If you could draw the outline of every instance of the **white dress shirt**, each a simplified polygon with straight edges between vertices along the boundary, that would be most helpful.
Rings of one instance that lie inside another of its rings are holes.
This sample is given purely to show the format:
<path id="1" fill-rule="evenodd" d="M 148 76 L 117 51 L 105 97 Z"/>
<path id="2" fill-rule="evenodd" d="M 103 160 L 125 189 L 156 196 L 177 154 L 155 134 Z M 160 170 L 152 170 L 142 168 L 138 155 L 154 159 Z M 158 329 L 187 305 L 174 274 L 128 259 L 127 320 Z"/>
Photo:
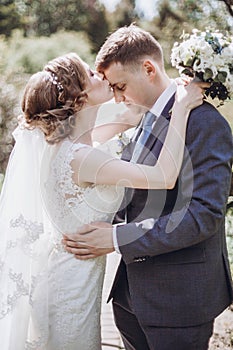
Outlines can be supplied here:
<path id="1" fill-rule="evenodd" d="M 164 91 L 156 101 L 155 103 L 150 110 L 150 112 L 154 114 L 157 118 L 156 117 L 155 124 L 161 114 L 167 103 L 176 91 L 177 87 L 177 85 L 175 81 L 171 79 L 171 83 Z M 120 253 L 119 247 L 118 245 L 116 232 L 118 224 L 113 226 L 113 242 L 115 250 L 118 253 Z M 142 123 L 140 123 L 139 128 L 141 124 Z"/>

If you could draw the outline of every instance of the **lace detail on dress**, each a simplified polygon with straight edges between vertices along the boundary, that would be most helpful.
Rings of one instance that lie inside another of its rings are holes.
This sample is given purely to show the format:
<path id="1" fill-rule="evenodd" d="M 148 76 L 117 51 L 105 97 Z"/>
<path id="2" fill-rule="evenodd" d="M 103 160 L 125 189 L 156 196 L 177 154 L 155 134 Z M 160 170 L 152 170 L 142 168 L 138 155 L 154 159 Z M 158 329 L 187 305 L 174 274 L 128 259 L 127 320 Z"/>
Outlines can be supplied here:
<path id="1" fill-rule="evenodd" d="M 7 243 L 7 249 L 12 249 L 17 247 L 18 245 L 24 252 L 24 253 L 29 255 L 33 258 L 35 259 L 36 257 L 36 253 L 33 247 L 33 243 L 34 243 L 39 239 L 41 234 L 43 234 L 44 231 L 43 224 L 41 223 L 29 221 L 24 218 L 22 214 L 16 219 L 12 219 L 10 223 L 10 227 L 14 229 L 22 228 L 25 233 L 24 235 L 20 235 L 20 237 L 13 241 L 14 240 L 8 240 Z"/>
<path id="2" fill-rule="evenodd" d="M 63 145 L 57 155 L 54 163 L 52 167 L 52 170 L 54 173 L 55 178 L 57 178 L 57 183 L 61 191 L 65 194 L 74 195 L 77 199 L 83 193 L 84 189 L 78 186 L 73 182 L 72 177 L 73 173 L 71 163 L 73 161 L 75 152 L 76 151 L 82 148 L 89 147 L 88 145 L 78 144 L 73 144 L 69 141 L 65 141 Z M 58 168 L 58 164 L 63 165 Z"/>
<path id="3" fill-rule="evenodd" d="M 75 224 L 68 219 L 71 218 L 71 212 L 70 208 L 75 200 L 81 201 L 82 196 L 85 189 L 78 186 L 73 182 L 72 178 L 73 172 L 72 173 L 71 163 L 74 158 L 74 151 L 83 147 L 88 147 L 87 145 L 77 144 L 73 144 L 69 141 L 64 141 L 54 159 L 51 161 L 50 174 L 47 179 L 44 188 L 44 201 L 51 219 L 59 232 L 62 233 L 69 232 L 69 226 L 71 227 Z M 59 249 L 61 234 L 57 237 L 53 237 L 56 248 Z M 64 224 L 64 218 L 67 218 L 65 226 Z"/>
<path id="4" fill-rule="evenodd" d="M 17 274 L 10 270 L 8 275 L 10 280 L 15 284 L 15 292 L 12 294 L 7 296 L 7 302 L 2 302 L 1 305 L 0 315 L 0 319 L 5 317 L 6 315 L 12 311 L 17 304 L 17 301 L 23 296 L 29 295 L 28 294 L 29 288 L 28 284 L 25 283 L 22 276 L 22 273 Z"/>
<path id="5" fill-rule="evenodd" d="M 0 277 L 3 278 L 7 275 L 9 278 L 8 284 L 10 280 L 15 287 L 13 294 L 8 294 L 5 303 L 2 298 L 0 315 L 3 317 L 8 313 L 12 311 L 16 305 L 18 300 L 23 296 L 29 295 L 31 286 L 24 280 L 23 272 L 17 273 L 17 256 L 18 252 L 17 249 L 21 250 L 32 259 L 38 258 L 41 254 L 36 254 L 36 251 L 34 245 L 37 242 L 44 231 L 43 228 L 43 224 L 26 220 L 21 214 L 17 219 L 12 219 L 10 223 L 10 227 L 12 231 L 12 235 L 15 239 L 6 241 L 6 246 L 7 250 L 5 254 L 7 256 L 0 258 L 0 270 L 1 274 Z M 32 285 L 36 277 L 31 276 L 30 279 L 32 281 Z M 11 258 L 15 253 L 16 257 L 14 261 Z M 18 229 L 16 233 L 14 233 L 14 229 Z M 30 269 L 29 265 L 25 270 Z M 11 252 L 10 250 L 16 250 Z"/>
<path id="6" fill-rule="evenodd" d="M 3 254 L 0 254 L 0 278 L 2 289 L 0 292 L 0 331 L 4 330 L 4 324 L 10 323 L 12 329 L 19 322 L 23 322 L 27 319 L 25 326 L 25 338 L 23 342 L 19 344 L 19 348 L 30 349 L 41 349 L 46 344 L 48 336 L 48 328 L 45 324 L 47 317 L 47 303 L 43 300 L 37 298 L 39 289 L 43 285 L 46 276 L 48 251 L 49 247 L 49 231 L 46 238 L 43 223 L 35 221 L 27 220 L 21 213 L 16 219 L 10 219 L 9 226 L 11 240 L 6 239 L 6 249 Z M 28 320 L 33 320 L 32 316 L 35 311 L 40 309 L 40 315 L 43 315 L 43 320 L 32 326 Z M 30 340 L 37 343 L 35 347 L 31 347 Z M 8 344 L 6 339 L 4 337 L 4 344 Z M 34 327 L 33 336 L 31 331 Z M 15 316 L 19 314 L 20 319 Z M 12 349 L 17 347 L 12 345 Z M 33 314 L 30 313 L 34 309 Z M 14 340 L 16 345 L 17 340 Z M 45 239 L 46 245 L 44 244 Z"/>

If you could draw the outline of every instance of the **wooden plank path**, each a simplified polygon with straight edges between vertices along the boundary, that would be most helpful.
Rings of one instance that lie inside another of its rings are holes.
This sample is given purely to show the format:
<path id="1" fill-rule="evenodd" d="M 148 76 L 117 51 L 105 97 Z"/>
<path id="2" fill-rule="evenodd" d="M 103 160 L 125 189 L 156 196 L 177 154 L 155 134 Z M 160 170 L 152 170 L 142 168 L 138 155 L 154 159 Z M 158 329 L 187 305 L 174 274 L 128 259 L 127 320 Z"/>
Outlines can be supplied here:
<path id="1" fill-rule="evenodd" d="M 124 349 L 119 333 L 115 325 L 113 317 L 112 307 L 112 303 L 106 303 L 111 287 L 120 258 L 120 255 L 116 253 L 112 253 L 107 256 L 107 265 L 106 270 L 103 290 L 101 322 L 102 326 L 102 350 Z"/>

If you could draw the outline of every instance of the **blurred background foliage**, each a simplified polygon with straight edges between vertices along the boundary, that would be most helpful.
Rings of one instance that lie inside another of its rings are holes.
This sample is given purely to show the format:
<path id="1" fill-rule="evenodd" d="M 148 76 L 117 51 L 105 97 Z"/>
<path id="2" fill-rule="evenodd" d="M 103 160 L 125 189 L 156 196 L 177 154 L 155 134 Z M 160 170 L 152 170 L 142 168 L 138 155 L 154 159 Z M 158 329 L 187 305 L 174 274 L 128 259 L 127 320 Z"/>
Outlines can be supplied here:
<path id="1" fill-rule="evenodd" d="M 204 2 L 199 0 L 106 0 L 0 0 L 0 7 L 0 152 L 0 174 L 4 172 L 13 143 L 11 133 L 17 123 L 17 117 L 20 113 L 20 102 L 24 85 L 30 75 L 41 69 L 46 62 L 59 55 L 73 51 L 77 53 L 92 66 L 94 66 L 95 56 L 108 34 L 121 26 L 135 22 L 140 26 L 151 32 L 162 45 L 164 50 L 166 67 L 173 78 L 178 75 L 177 71 L 171 68 L 170 61 L 171 49 L 175 41 L 178 41 L 183 31 L 190 32 L 193 28 L 204 29 L 207 25 L 220 30 L 232 32 L 233 24 L 233 0 L 208 0 Z M 233 101 L 229 101 L 220 109 L 233 128 Z"/>

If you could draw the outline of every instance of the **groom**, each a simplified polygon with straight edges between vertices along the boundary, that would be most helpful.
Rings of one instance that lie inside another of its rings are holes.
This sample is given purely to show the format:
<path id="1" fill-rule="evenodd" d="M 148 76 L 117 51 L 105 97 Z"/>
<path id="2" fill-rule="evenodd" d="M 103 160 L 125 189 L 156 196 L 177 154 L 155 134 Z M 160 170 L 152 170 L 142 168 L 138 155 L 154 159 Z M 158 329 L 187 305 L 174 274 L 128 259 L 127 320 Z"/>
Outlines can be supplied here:
<path id="1" fill-rule="evenodd" d="M 112 300 L 116 324 L 121 333 L 126 350 L 207 350 L 213 327 L 214 318 L 224 310 L 232 301 L 232 286 L 226 246 L 224 226 L 226 202 L 229 193 L 233 150 L 231 131 L 225 119 L 209 103 L 206 103 L 192 111 L 187 129 L 186 146 L 182 169 L 175 187 L 171 190 L 126 190 L 125 199 L 125 208 L 118 213 L 124 223 L 115 227 L 106 223 L 96 223 L 92 225 L 86 225 L 72 238 L 65 239 L 67 250 L 73 252 L 81 260 L 109 253 L 115 250 L 119 252 L 122 257 L 110 295 Z M 145 106 L 153 113 L 150 135 L 140 146 L 135 157 L 135 151 L 143 131 L 143 122 L 135 137 L 135 141 L 130 143 L 123 152 L 123 159 L 130 161 L 133 157 L 136 162 L 151 165 L 155 164 L 165 137 L 176 90 L 176 84 L 169 79 L 164 68 L 162 49 L 156 40 L 148 33 L 134 25 L 116 30 L 106 41 L 97 56 L 97 70 L 103 73 L 113 90 L 116 102 L 123 102 L 130 108 L 135 104 Z"/>

